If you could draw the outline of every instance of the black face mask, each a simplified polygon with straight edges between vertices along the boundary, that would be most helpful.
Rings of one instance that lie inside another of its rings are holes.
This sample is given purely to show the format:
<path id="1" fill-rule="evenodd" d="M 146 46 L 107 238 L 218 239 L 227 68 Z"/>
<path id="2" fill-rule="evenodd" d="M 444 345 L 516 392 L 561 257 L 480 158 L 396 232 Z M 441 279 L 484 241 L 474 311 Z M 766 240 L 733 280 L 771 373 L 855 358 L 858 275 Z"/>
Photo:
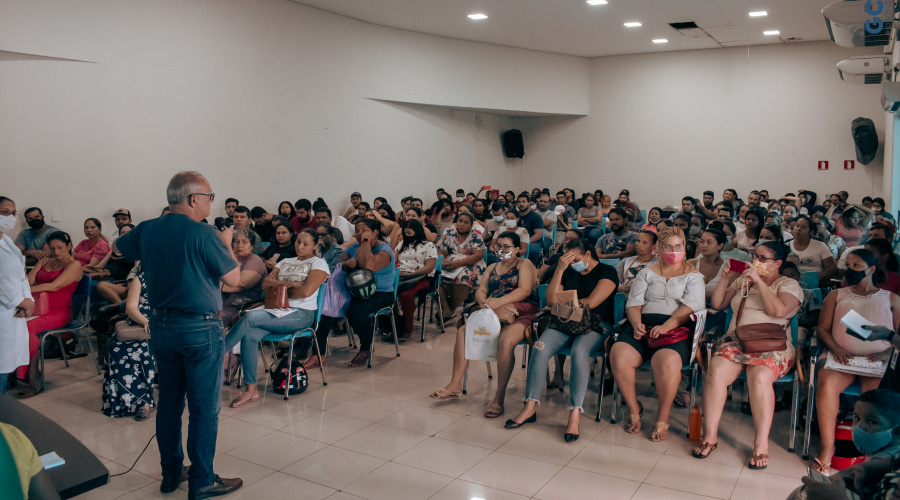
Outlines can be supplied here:
<path id="1" fill-rule="evenodd" d="M 416 240 L 416 236 L 409 236 L 405 235 L 404 234 L 403 239 L 404 244 L 409 245 L 413 244 Z"/>
<path id="2" fill-rule="evenodd" d="M 849 285 L 851 286 L 859 284 L 867 275 L 865 270 L 860 271 L 847 269 L 844 274 L 844 277 Z"/>
<path id="3" fill-rule="evenodd" d="M 39 230 L 44 227 L 45 223 L 46 222 L 42 219 L 34 219 L 27 221 L 27 223 L 31 228 L 35 230 Z"/>

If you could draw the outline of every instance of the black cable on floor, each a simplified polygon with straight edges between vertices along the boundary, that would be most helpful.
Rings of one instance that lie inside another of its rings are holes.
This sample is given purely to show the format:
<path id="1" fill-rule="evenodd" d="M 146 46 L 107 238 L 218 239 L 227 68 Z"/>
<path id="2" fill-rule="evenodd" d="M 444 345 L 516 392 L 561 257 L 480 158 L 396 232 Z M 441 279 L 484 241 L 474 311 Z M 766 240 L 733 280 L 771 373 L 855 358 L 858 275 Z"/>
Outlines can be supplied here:
<path id="1" fill-rule="evenodd" d="M 126 474 L 131 471 L 135 467 L 137 463 L 152 441 L 156 437 L 155 433 L 150 439 L 145 447 L 135 461 L 131 467 L 126 471 L 118 474 L 110 475 L 109 478 L 120 476 Z"/>

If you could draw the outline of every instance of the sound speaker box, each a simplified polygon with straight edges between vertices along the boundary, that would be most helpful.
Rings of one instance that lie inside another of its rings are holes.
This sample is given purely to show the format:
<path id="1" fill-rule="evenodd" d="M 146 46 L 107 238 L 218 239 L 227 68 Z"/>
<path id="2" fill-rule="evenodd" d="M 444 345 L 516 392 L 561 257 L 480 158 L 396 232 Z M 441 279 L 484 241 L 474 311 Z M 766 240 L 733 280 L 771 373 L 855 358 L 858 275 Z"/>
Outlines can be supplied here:
<path id="1" fill-rule="evenodd" d="M 875 158 L 879 145 L 878 137 L 874 123 L 871 119 L 860 117 L 852 121 L 851 128 L 856 149 L 857 161 L 864 165 L 868 164 Z"/>
<path id="2" fill-rule="evenodd" d="M 517 129 L 512 129 L 502 133 L 502 143 L 505 155 L 508 158 L 523 158 L 524 154 L 524 149 L 523 136 L 521 131 Z"/>

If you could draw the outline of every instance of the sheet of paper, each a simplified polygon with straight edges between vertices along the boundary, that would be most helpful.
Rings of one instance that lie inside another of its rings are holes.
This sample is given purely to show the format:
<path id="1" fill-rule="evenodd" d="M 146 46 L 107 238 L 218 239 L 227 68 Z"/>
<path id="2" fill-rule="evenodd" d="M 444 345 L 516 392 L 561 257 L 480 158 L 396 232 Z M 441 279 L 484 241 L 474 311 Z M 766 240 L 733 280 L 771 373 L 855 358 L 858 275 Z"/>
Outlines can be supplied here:
<path id="1" fill-rule="evenodd" d="M 862 328 L 862 326 L 874 326 L 874 323 L 867 320 L 854 310 L 850 310 L 847 314 L 842 317 L 840 321 L 846 327 L 864 339 L 868 339 L 872 331 Z"/>
<path id="2" fill-rule="evenodd" d="M 265 311 L 269 313 L 278 318 L 280 318 L 292 313 L 297 309 L 289 308 L 283 309 L 265 309 Z"/>
<path id="3" fill-rule="evenodd" d="M 44 469 L 48 469 L 59 466 L 65 464 L 65 460 L 60 457 L 56 452 L 52 452 L 39 457 L 43 465 Z"/>

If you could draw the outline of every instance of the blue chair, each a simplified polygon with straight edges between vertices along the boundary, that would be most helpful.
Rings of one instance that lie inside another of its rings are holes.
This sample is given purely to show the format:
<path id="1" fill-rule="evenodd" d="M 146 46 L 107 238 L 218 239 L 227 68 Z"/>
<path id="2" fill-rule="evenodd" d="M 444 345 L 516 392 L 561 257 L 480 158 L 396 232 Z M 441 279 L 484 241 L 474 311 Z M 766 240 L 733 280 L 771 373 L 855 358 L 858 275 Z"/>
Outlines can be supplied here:
<path id="1" fill-rule="evenodd" d="M 368 361 L 367 368 L 371 368 L 371 360 L 374 355 L 375 345 L 375 334 L 377 330 L 377 317 L 385 315 L 390 316 L 396 352 L 396 357 L 400 356 L 396 325 L 393 307 L 397 300 L 399 281 L 401 271 L 398 266 L 394 271 L 394 281 L 393 285 L 394 301 L 390 306 L 382 308 L 369 316 L 373 319 L 373 339 L 370 345 L 370 353 Z"/>
<path id="2" fill-rule="evenodd" d="M 442 306 L 438 297 L 438 289 L 442 280 L 442 272 L 443 255 L 438 255 L 435 265 L 434 270 L 436 278 L 433 287 L 426 291 L 421 306 L 421 314 L 419 315 L 421 320 L 421 342 L 425 342 L 424 333 L 426 320 L 423 316 L 426 308 L 426 304 L 429 298 L 431 299 L 431 309 L 429 317 L 433 315 L 435 302 L 438 307 L 438 321 L 442 333 L 445 331 Z"/>
<path id="3" fill-rule="evenodd" d="M 807 289 L 814 289 L 819 288 L 819 280 L 817 272 L 813 271 L 802 271 L 801 273 L 800 284 L 802 288 Z"/>
<path id="4" fill-rule="evenodd" d="M 315 332 L 321 318 L 321 313 L 325 295 L 326 284 L 324 282 L 319 288 L 317 294 L 317 308 L 313 325 L 307 328 L 289 334 L 272 333 L 265 335 L 260 341 L 260 348 L 263 342 L 270 342 L 274 353 L 274 342 L 289 341 L 290 343 L 288 358 L 288 372 L 291 373 L 291 365 L 293 361 L 293 351 L 294 341 L 299 338 L 310 337 L 315 347 L 323 382 L 323 385 L 327 385 L 326 377 L 322 360 L 317 341 L 315 337 Z M 284 400 L 288 400 L 288 394 L 289 384 L 285 384 Z M 267 379 L 266 385 L 268 385 L 269 373 L 271 370 L 266 369 Z M 262 353 L 262 347 L 259 352 Z"/>
<path id="5" fill-rule="evenodd" d="M 88 328 L 91 316 L 90 305 L 90 297 L 91 277 L 85 274 L 77 284 L 72 296 L 72 308 L 73 320 L 65 327 L 43 331 L 38 334 L 40 340 L 39 345 L 40 367 L 42 375 L 40 389 L 44 390 L 44 366 L 45 362 L 44 351 L 45 340 L 50 336 L 54 336 L 58 343 L 66 367 L 70 367 L 65 347 L 62 341 L 60 334 L 64 332 L 70 332 L 78 338 L 80 332 Z M 98 376 L 101 372 L 98 357 L 91 342 L 88 338 L 87 343 L 94 358 Z"/>
<path id="6" fill-rule="evenodd" d="M 616 268 L 616 267 L 621 260 L 622 259 L 616 258 L 608 258 L 606 259 L 598 259 L 598 261 L 602 263 L 610 266 L 614 268 Z"/>
<path id="7" fill-rule="evenodd" d="M 578 229 L 578 224 L 577 220 L 573 219 L 571 223 L 571 228 L 574 229 Z"/>
<path id="8" fill-rule="evenodd" d="M 640 212 L 641 216 L 641 220 L 645 222 L 647 221 L 646 214 L 646 210 L 641 209 Z"/>

